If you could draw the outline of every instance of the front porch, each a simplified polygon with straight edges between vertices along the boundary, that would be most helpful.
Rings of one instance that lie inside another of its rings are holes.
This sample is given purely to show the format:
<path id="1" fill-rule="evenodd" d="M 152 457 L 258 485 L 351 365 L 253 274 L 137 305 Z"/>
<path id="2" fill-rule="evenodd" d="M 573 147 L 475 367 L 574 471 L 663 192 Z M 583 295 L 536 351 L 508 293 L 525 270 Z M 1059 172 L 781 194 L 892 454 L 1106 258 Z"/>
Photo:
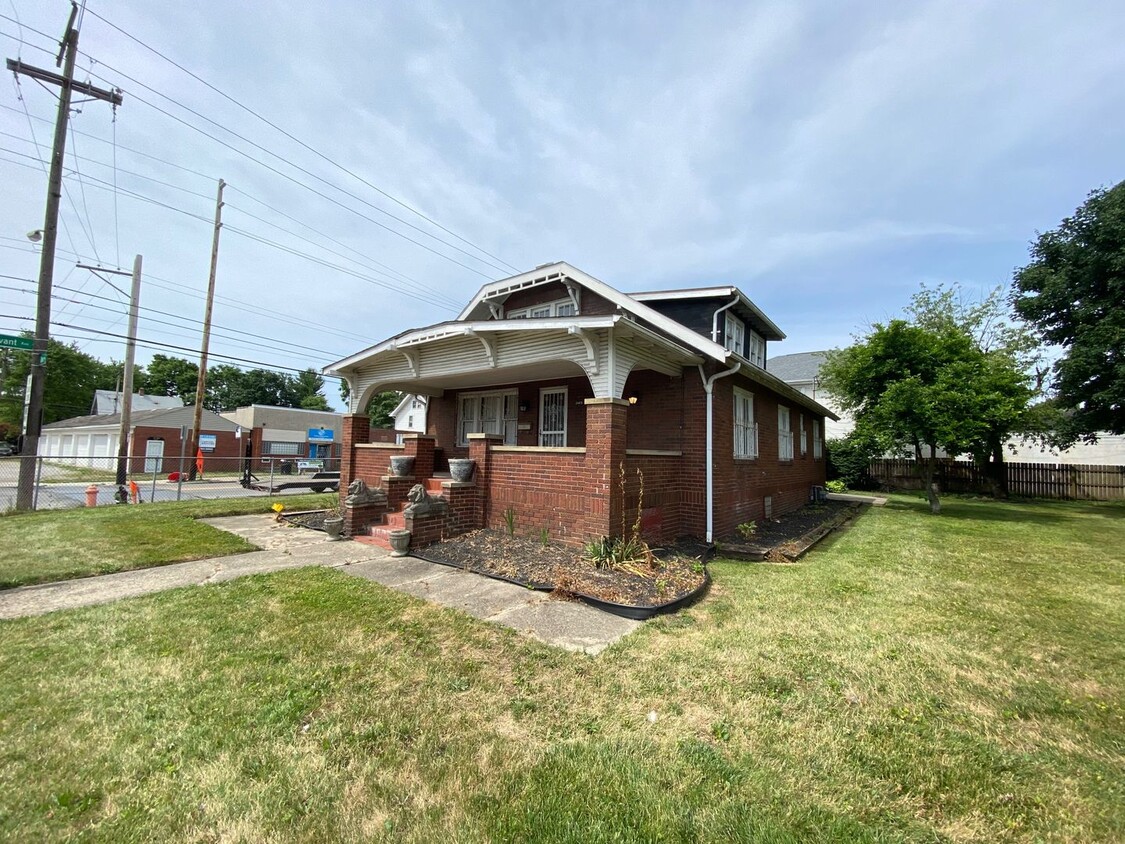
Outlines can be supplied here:
<path id="1" fill-rule="evenodd" d="M 370 428 L 366 414 L 345 417 L 341 475 L 342 489 L 357 479 L 386 492 L 386 513 L 358 514 L 350 507 L 344 530 L 354 536 L 392 527 L 411 528 L 415 547 L 481 527 L 508 530 L 510 525 L 518 535 L 541 537 L 574 545 L 629 530 L 640 515 L 643 534 L 654 541 L 671 540 L 688 531 L 682 516 L 682 450 L 628 447 L 629 415 L 638 411 L 627 399 L 587 398 L 582 400 L 582 445 L 549 446 L 506 444 L 503 433 L 468 433 L 463 449 L 455 443 L 447 450 L 435 435 L 406 435 L 402 445 L 369 442 Z M 439 520 L 422 518 L 407 524 L 403 512 L 410 489 L 417 484 L 446 500 L 449 512 Z M 475 461 L 474 475 L 468 483 L 457 483 L 445 477 L 445 463 L 451 456 L 463 456 Z M 414 457 L 413 473 L 408 477 L 395 477 L 390 470 L 392 456 Z"/>

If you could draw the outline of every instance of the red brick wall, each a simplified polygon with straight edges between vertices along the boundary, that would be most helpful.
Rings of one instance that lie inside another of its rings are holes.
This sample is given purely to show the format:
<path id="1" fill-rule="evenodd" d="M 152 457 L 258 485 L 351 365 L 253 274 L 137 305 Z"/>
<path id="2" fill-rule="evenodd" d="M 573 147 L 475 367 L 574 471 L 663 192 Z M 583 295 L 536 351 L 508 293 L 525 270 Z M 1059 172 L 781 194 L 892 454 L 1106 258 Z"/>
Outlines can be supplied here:
<path id="1" fill-rule="evenodd" d="M 626 524 L 626 534 L 631 532 L 636 521 L 638 504 L 642 509 L 642 536 L 651 541 L 671 541 L 684 534 L 681 521 L 681 504 L 682 484 L 681 457 L 645 455 L 627 455 L 625 463 L 625 496 L 624 509 Z M 643 497 L 641 492 L 642 476 L 637 475 L 639 469 L 643 475 Z M 620 525 L 616 525 L 615 532 L 620 532 Z"/>
<path id="2" fill-rule="evenodd" d="M 181 445 L 180 428 L 137 426 L 134 431 L 128 468 L 129 474 L 144 475 L 146 443 L 151 439 L 159 439 L 164 441 L 163 463 L 157 477 L 163 477 L 179 469 Z M 213 433 L 217 439 L 214 452 L 204 452 L 204 476 L 209 472 L 238 472 L 241 466 L 242 440 L 235 437 L 234 432 L 213 432 L 204 428 L 201 433 L 208 434 Z M 185 452 L 183 465 L 186 472 L 195 461 L 196 454 Z"/>
<path id="3" fill-rule="evenodd" d="M 623 393 L 625 399 L 635 395 L 638 401 L 627 410 L 627 446 L 631 449 L 670 450 L 681 451 L 684 426 L 684 398 L 685 380 L 694 376 L 695 382 L 699 384 L 698 375 L 690 371 L 679 377 L 671 377 L 648 370 L 636 370 L 628 376 Z"/>
<path id="4" fill-rule="evenodd" d="M 490 456 L 489 499 L 485 514 L 485 526 L 501 530 L 507 529 L 503 511 L 511 508 L 514 512 L 517 535 L 538 537 L 541 529 L 547 527 L 551 539 L 581 544 L 589 537 L 581 532 L 589 514 L 589 500 L 586 494 L 585 456 L 580 453 L 540 452 L 506 452 L 493 450 Z"/>

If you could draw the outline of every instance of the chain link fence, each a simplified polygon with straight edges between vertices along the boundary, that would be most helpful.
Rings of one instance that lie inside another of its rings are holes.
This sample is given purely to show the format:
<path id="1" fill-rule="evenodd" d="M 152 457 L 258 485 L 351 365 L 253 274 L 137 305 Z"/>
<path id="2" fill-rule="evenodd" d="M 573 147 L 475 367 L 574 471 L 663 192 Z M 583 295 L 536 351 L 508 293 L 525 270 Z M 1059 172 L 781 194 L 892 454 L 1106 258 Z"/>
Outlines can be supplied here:
<path id="1" fill-rule="evenodd" d="M 33 458 L 34 472 L 33 509 L 55 509 L 87 506 L 263 496 L 339 490 L 339 459 L 265 458 L 225 458 L 204 456 L 201 471 L 194 458 L 136 457 L 127 460 L 126 483 L 119 486 L 116 482 L 117 457 L 73 457 L 42 456 Z M 25 457 L 0 457 L 0 512 L 15 509 L 21 462 Z"/>

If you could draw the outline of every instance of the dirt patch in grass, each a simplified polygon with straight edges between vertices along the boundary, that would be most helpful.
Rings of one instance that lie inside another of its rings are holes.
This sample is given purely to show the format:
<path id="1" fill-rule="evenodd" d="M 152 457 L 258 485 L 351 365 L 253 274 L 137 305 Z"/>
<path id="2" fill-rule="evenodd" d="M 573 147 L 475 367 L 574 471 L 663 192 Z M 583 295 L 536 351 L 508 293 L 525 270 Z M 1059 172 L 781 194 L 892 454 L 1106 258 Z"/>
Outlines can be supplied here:
<path id="1" fill-rule="evenodd" d="M 482 529 L 455 537 L 416 552 L 416 556 L 483 574 L 501 577 L 536 588 L 553 590 L 558 596 L 583 595 L 618 604 L 634 607 L 651 607 L 666 604 L 688 596 L 703 585 L 707 579 L 702 556 L 708 551 L 702 543 L 682 541 L 654 550 L 650 563 L 640 562 L 630 565 L 631 570 L 597 568 L 578 549 L 509 535 L 501 531 Z"/>

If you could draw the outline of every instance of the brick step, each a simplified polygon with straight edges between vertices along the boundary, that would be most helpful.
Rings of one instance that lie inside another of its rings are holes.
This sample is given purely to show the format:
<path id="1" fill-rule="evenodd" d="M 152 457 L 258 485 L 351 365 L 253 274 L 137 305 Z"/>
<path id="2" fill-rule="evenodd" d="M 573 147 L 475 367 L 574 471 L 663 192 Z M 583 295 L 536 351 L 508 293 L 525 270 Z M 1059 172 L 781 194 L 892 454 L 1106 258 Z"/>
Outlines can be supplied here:
<path id="1" fill-rule="evenodd" d="M 428 493 L 432 495 L 441 495 L 443 491 L 442 486 L 442 482 L 450 480 L 450 478 L 437 476 L 426 479 L 425 484 L 425 488 Z"/>
<path id="2" fill-rule="evenodd" d="M 405 529 L 405 517 L 403 511 L 393 511 L 387 513 L 384 518 L 384 523 L 381 527 L 386 528 L 388 531 L 394 529 Z"/>
<path id="3" fill-rule="evenodd" d="M 369 536 L 363 537 L 362 540 L 366 542 L 391 551 L 392 549 L 389 537 L 392 530 L 397 528 L 385 526 L 371 526 Z M 361 539 L 359 536 L 355 539 Z"/>
<path id="4" fill-rule="evenodd" d="M 389 541 L 386 537 L 370 535 L 361 535 L 352 536 L 353 541 L 382 548 L 386 550 L 391 550 Z"/>

